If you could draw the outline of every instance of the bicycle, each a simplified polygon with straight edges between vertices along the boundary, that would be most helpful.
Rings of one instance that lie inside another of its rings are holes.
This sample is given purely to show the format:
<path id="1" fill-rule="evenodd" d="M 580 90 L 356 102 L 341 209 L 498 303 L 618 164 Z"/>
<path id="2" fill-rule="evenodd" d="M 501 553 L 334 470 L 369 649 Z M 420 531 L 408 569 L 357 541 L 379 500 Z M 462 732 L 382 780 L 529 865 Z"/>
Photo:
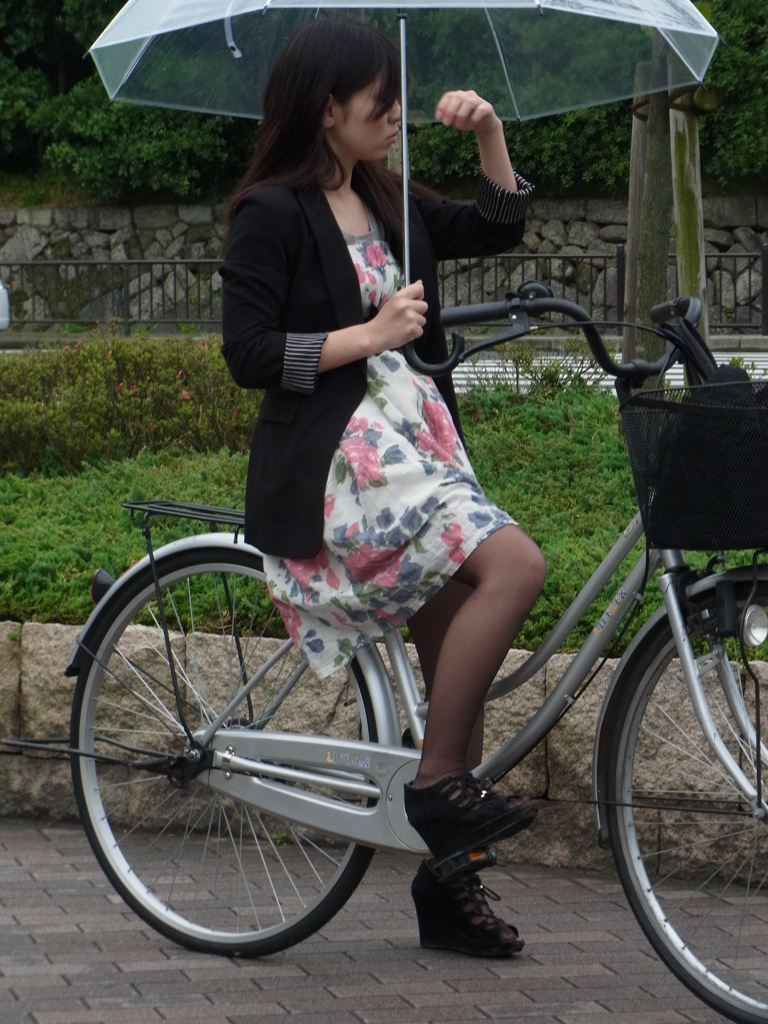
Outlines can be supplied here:
<path id="1" fill-rule="evenodd" d="M 142 514 L 148 555 L 117 580 L 101 577 L 94 611 L 79 636 L 67 674 L 77 675 L 70 736 L 74 790 L 90 844 L 115 889 L 142 918 L 164 935 L 195 950 L 247 957 L 275 952 L 310 936 L 343 906 L 363 876 L 376 848 L 429 855 L 404 814 L 402 788 L 416 773 L 426 710 L 399 631 L 384 639 L 392 681 L 377 645 L 365 650 L 339 676 L 319 683 L 287 639 L 264 581 L 261 554 L 241 538 L 242 512 L 171 502 L 133 502 L 127 506 Z M 768 569 L 758 563 L 725 570 L 714 556 L 704 570 L 690 570 L 679 544 L 643 549 L 559 682 L 530 720 L 476 770 L 496 782 L 524 758 L 568 711 L 631 610 L 638 605 L 657 571 L 663 603 L 631 640 L 614 673 L 597 723 L 594 753 L 594 793 L 599 843 L 610 846 L 630 905 L 656 951 L 679 978 L 710 1006 L 739 1022 L 768 1021 L 768 907 L 762 767 L 768 759 L 761 737 L 758 685 L 752 694 L 729 657 L 728 640 L 758 648 L 768 633 Z M 615 364 L 587 313 L 536 284 L 499 303 L 446 311 L 448 326 L 506 318 L 510 326 L 462 353 L 462 338 L 454 334 L 453 361 L 530 331 L 530 317 L 562 313 L 582 328 L 599 366 L 633 388 L 681 358 L 680 338 L 701 313 L 697 300 L 679 299 L 654 310 L 656 319 L 680 316 L 663 359 Z M 638 511 L 540 648 L 513 674 L 493 684 L 488 700 L 510 693 L 546 664 L 644 535 L 643 518 Z M 212 530 L 152 549 L 150 519 L 158 513 L 200 520 Z M 404 725 L 415 745 L 404 745 Z"/>

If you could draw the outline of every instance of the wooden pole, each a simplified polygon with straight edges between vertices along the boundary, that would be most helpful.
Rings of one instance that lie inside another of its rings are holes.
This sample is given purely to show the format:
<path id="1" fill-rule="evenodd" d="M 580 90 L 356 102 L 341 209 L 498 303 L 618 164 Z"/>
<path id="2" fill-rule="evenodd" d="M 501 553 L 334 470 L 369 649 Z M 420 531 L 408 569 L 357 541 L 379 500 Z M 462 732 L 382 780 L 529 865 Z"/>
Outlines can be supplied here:
<path id="1" fill-rule="evenodd" d="M 706 341 L 709 333 L 703 214 L 703 204 L 699 140 L 699 115 L 717 108 L 722 99 L 719 89 L 699 89 L 673 98 L 669 111 L 670 125 L 671 167 L 676 235 L 676 258 L 679 294 L 701 298 L 703 313 L 699 325 L 699 330 Z"/>
<path id="2" fill-rule="evenodd" d="M 633 325 L 637 322 L 638 309 L 637 300 L 639 250 L 646 151 L 648 111 L 648 99 L 647 92 L 650 79 L 650 63 L 639 63 L 636 69 L 631 144 L 628 207 L 628 225 L 627 230 L 624 319 L 630 326 L 623 328 L 622 355 L 625 360 L 632 359 L 636 352 L 636 331 Z"/>
<path id="3" fill-rule="evenodd" d="M 650 307 L 667 299 L 667 271 L 670 233 L 673 219 L 673 202 L 671 178 L 670 138 L 668 92 L 658 92 L 649 97 L 645 168 L 642 202 L 637 281 L 637 324 L 651 326 Z M 654 360 L 662 355 L 665 347 L 664 341 L 644 332 L 636 339 L 646 359 Z"/>

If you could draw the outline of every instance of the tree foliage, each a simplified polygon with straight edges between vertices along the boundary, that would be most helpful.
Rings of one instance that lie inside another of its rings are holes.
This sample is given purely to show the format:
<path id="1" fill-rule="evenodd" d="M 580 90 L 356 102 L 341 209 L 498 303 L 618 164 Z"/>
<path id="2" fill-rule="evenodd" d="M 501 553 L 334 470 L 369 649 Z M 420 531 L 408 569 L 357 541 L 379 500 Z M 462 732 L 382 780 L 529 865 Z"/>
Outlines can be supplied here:
<path id="1" fill-rule="evenodd" d="M 551 195 L 574 194 L 590 189 L 598 193 L 611 192 L 625 185 L 628 178 L 631 131 L 631 113 L 628 104 L 613 104 L 591 110 L 571 112 L 539 120 L 506 124 L 505 133 L 513 163 L 527 179 L 536 183 L 539 192 Z M 478 164 L 477 149 L 473 135 L 458 135 L 441 125 L 416 130 L 410 143 L 411 166 L 414 177 L 424 182 L 441 184 L 465 177 L 475 178 Z"/>
<path id="2" fill-rule="evenodd" d="M 238 177 L 255 137 L 251 122 L 109 103 L 91 61 L 82 56 L 121 5 L 121 0 L 15 0 L 0 7 L 0 170 L 23 174 L 45 164 L 97 200 L 221 197 Z M 706 80 L 723 91 L 724 105 L 701 121 L 702 169 L 705 182 L 720 190 L 755 189 L 768 177 L 768 6 L 749 0 L 711 0 L 711 19 L 724 41 L 716 53 Z M 623 194 L 627 187 L 632 115 L 628 102 L 505 126 L 515 166 L 538 185 L 540 195 Z M 411 147 L 413 176 L 435 187 L 459 186 L 475 176 L 477 157 L 473 138 L 436 126 L 413 129 Z M 460 50 L 474 55 L 480 40 L 428 28 L 414 32 L 414 46 L 431 44 L 447 84 L 456 62 L 451 55 Z M 475 58 L 481 68 L 489 62 L 488 52 L 481 46 Z"/>
<path id="3" fill-rule="evenodd" d="M 722 38 L 706 80 L 720 87 L 724 95 L 723 107 L 714 114 L 701 120 L 702 167 L 704 175 L 724 187 L 740 181 L 760 183 L 764 189 L 768 174 L 768 15 L 768 6 L 749 0 L 712 0 L 712 22 Z"/>
<path id="4" fill-rule="evenodd" d="M 46 163 L 67 178 L 74 180 L 91 195 L 108 200 L 117 200 L 129 196 L 143 198 L 151 193 L 187 199 L 218 196 L 228 191 L 237 168 L 238 146 L 233 143 L 233 120 L 124 104 L 111 104 L 99 80 L 92 76 L 46 105 L 31 121 L 46 132 L 49 140 L 45 154 Z M 241 137 L 253 136 L 239 125 Z"/>

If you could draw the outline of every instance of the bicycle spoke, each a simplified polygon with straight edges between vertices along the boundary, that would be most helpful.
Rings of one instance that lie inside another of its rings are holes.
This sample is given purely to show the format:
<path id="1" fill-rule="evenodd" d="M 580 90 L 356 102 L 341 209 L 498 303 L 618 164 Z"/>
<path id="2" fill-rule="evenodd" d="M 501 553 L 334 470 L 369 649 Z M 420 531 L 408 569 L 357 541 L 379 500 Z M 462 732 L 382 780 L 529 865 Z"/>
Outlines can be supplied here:
<path id="1" fill-rule="evenodd" d="M 768 823 L 749 806 L 737 784 L 709 746 L 691 706 L 669 631 L 660 623 L 653 640 L 639 650 L 622 684 L 621 705 L 612 754 L 616 759 L 613 788 L 609 787 L 612 845 L 625 890 L 643 928 L 661 956 L 686 984 L 722 1013 L 749 1024 L 768 1022 Z M 713 670 L 702 679 L 711 717 L 726 748 L 751 782 L 755 776 L 756 746 L 745 732 L 752 728 L 749 699 L 736 681 Z"/>
<path id="2" fill-rule="evenodd" d="M 80 673 L 73 712 L 73 741 L 86 754 L 115 748 L 129 753 L 121 763 L 107 765 L 87 757 L 74 758 L 73 775 L 79 805 L 91 843 L 112 882 L 127 902 L 153 926 L 193 948 L 229 954 L 273 952 L 311 933 L 341 905 L 362 876 L 373 852 L 266 812 L 208 787 L 208 763 L 186 770 L 189 741 L 178 715 L 181 707 L 188 726 L 202 736 L 214 725 L 355 739 L 376 735 L 368 701 L 344 673 L 321 684 L 287 641 L 264 634 L 265 624 L 276 619 L 259 563 L 220 542 L 207 558 L 191 548 L 168 560 L 156 551 L 155 561 L 171 633 L 170 651 L 179 694 L 175 690 L 152 575 L 146 571 L 122 596 L 118 587 L 112 619 L 105 615 L 102 635 Z"/>

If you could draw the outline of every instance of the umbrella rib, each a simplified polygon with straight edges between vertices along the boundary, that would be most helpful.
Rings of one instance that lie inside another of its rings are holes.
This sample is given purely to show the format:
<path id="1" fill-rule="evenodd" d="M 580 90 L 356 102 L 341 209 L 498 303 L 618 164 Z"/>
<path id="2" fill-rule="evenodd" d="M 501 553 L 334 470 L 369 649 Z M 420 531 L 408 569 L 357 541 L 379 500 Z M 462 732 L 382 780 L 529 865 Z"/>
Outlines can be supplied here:
<path id="1" fill-rule="evenodd" d="M 664 39 L 671 53 L 673 53 L 685 66 L 700 85 L 702 80 L 693 68 L 691 64 L 668 37 L 667 30 L 660 28 L 656 29 Z"/>
<path id="2" fill-rule="evenodd" d="M 503 72 L 505 80 L 518 122 L 522 120 L 511 83 L 509 78 L 507 66 L 500 44 L 495 27 L 491 18 L 490 12 L 487 7 L 484 10 Z"/>
<path id="3" fill-rule="evenodd" d="M 114 100 L 117 95 L 131 76 L 138 63 L 155 36 L 153 35 L 146 38 L 142 46 L 130 64 L 114 92 L 110 92 L 110 99 Z"/>

